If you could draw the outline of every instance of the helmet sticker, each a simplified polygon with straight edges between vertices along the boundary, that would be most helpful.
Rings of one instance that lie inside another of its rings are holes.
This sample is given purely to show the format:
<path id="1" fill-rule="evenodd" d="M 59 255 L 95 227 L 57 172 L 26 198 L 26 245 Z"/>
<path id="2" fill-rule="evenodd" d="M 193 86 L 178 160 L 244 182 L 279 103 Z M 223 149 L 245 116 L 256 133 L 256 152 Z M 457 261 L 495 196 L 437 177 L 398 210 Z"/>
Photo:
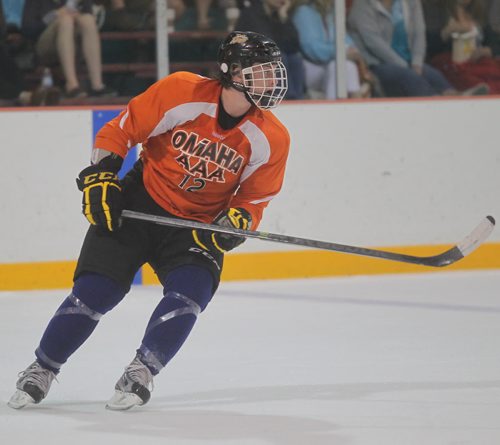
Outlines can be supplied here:
<path id="1" fill-rule="evenodd" d="M 247 42 L 249 37 L 243 34 L 236 34 L 231 40 L 229 43 L 230 44 L 242 44 Z"/>

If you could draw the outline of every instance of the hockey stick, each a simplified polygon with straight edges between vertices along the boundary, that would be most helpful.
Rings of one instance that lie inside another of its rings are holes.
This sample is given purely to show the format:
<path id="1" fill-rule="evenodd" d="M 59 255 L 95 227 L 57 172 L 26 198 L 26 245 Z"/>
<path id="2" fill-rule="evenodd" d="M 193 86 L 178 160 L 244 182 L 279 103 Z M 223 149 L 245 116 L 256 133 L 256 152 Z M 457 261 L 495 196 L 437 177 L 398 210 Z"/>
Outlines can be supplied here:
<path id="1" fill-rule="evenodd" d="M 458 244 L 443 253 L 432 256 L 421 257 L 367 248 L 346 245 L 265 232 L 243 230 L 188 220 L 152 215 L 124 209 L 121 215 L 126 218 L 147 221 L 162 225 L 184 228 L 198 229 L 242 236 L 281 243 L 285 243 L 307 247 L 372 257 L 401 262 L 436 267 L 443 267 L 454 263 L 475 250 L 480 244 L 486 240 L 491 233 L 495 225 L 495 221 L 492 216 L 488 216 L 466 237 Z"/>

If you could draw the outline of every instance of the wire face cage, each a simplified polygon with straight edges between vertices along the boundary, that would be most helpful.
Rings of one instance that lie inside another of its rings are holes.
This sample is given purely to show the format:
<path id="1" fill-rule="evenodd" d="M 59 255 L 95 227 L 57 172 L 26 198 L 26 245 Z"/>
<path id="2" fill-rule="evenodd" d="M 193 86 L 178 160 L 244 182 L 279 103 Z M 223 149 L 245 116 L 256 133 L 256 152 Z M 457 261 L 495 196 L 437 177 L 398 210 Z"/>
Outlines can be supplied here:
<path id="1" fill-rule="evenodd" d="M 264 109 L 271 109 L 276 107 L 283 99 L 287 91 L 288 86 L 286 69 L 284 65 L 281 61 L 273 61 L 250 66 L 241 70 L 243 77 L 243 82 L 248 94 L 257 107 Z"/>

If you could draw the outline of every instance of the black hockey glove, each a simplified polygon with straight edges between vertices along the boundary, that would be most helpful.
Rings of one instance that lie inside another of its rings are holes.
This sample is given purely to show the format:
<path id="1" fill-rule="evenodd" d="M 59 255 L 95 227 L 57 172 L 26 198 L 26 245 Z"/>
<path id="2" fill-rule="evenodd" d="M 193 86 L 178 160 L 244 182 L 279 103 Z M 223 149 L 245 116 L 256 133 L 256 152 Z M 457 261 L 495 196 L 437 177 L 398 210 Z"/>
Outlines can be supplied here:
<path id="1" fill-rule="evenodd" d="M 237 247 L 245 241 L 245 237 L 234 235 L 195 229 L 193 232 L 193 237 L 196 243 L 204 249 L 208 250 L 212 247 L 221 252 L 225 253 Z M 251 226 L 252 219 L 250 214 L 244 208 L 229 208 L 223 212 L 214 220 L 214 224 L 238 229 L 249 230 Z"/>
<path id="2" fill-rule="evenodd" d="M 76 180 L 79 190 L 83 192 L 82 206 L 84 215 L 90 223 L 90 224 L 100 226 L 110 231 L 116 231 L 119 227 L 121 223 L 120 217 L 123 209 L 122 190 L 117 174 L 123 161 L 120 157 L 111 155 L 103 159 L 97 164 L 92 165 L 82 170 Z"/>

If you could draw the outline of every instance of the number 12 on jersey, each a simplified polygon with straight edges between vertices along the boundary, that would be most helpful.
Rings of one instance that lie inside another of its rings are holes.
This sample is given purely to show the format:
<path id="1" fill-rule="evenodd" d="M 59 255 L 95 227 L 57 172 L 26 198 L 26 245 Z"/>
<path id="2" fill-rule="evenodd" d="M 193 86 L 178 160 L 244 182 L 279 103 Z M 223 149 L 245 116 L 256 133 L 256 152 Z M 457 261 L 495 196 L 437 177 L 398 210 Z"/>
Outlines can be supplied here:
<path id="1" fill-rule="evenodd" d="M 193 192 L 204 188 L 206 184 L 205 180 L 200 178 L 196 178 L 188 174 L 187 173 L 179 185 L 178 184 L 179 188 L 183 189 L 188 192 Z M 189 182 L 192 185 L 188 185 Z"/>

